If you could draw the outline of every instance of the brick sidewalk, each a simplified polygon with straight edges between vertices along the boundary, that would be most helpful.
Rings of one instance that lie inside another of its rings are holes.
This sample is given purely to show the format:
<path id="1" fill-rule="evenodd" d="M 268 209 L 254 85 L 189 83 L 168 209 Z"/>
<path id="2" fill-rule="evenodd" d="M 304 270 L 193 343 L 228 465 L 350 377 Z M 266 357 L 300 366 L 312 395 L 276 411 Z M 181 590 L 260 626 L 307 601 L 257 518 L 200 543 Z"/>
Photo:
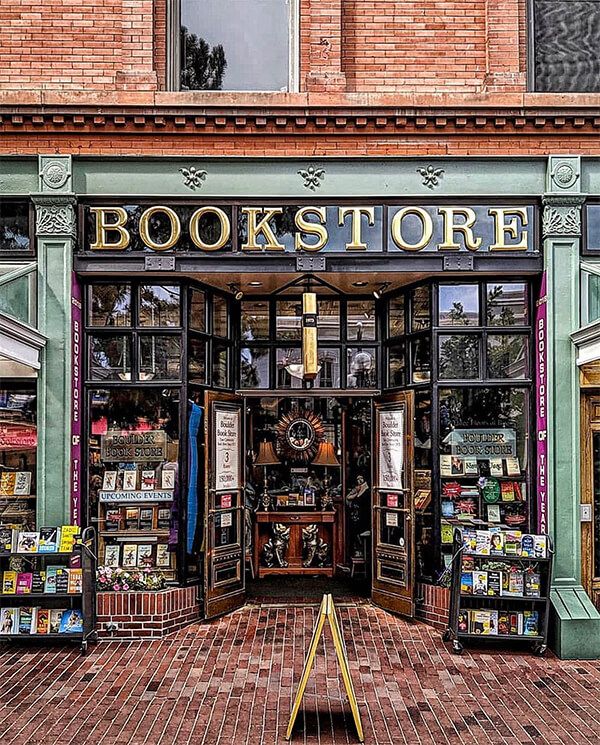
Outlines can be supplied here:
<path id="1" fill-rule="evenodd" d="M 109 745 L 124 744 L 272 745 L 282 742 L 293 696 L 316 615 L 316 606 L 250 606 L 216 622 L 194 625 L 156 642 L 103 642 L 83 658 L 74 647 L 7 647 L 0 655 L 0 734 L 2 745 L 44 743 Z M 367 743 L 597 743 L 600 739 L 600 662 L 562 662 L 553 657 L 538 658 L 529 654 L 466 650 L 462 656 L 453 656 L 442 643 L 439 632 L 422 624 L 410 624 L 364 603 L 339 607 Z M 293 742 L 337 745 L 356 742 L 349 710 L 341 686 L 330 638 L 320 647 Z"/>

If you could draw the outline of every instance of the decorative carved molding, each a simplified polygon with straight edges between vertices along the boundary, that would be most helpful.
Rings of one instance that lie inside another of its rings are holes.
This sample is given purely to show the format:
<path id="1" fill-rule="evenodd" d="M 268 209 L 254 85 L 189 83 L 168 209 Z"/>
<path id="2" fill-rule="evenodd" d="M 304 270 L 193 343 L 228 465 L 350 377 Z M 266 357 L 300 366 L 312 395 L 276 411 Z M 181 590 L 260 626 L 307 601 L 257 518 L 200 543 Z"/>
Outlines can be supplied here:
<path id="1" fill-rule="evenodd" d="M 304 180 L 304 187 L 313 191 L 320 187 L 322 181 L 325 177 L 325 168 L 316 168 L 311 165 L 306 169 L 302 169 L 297 172 Z"/>
<path id="2" fill-rule="evenodd" d="M 559 198 L 553 198 L 546 195 L 543 199 L 544 207 L 542 217 L 542 234 L 543 238 L 555 236 L 568 236 L 579 237 L 581 234 L 581 207 L 584 201 L 584 197 L 579 196 L 567 197 L 566 195 Z"/>
<path id="3" fill-rule="evenodd" d="M 423 178 L 423 185 L 431 189 L 435 188 L 440 185 L 440 180 L 446 171 L 442 168 L 435 168 L 431 165 L 429 165 L 425 168 L 417 168 L 416 170 Z"/>
<path id="4" fill-rule="evenodd" d="M 179 170 L 183 176 L 184 185 L 192 190 L 202 187 L 202 182 L 207 178 L 207 171 L 198 169 L 194 166 L 190 166 L 189 168 L 180 168 Z"/>
<path id="5" fill-rule="evenodd" d="M 71 176 L 62 161 L 54 160 L 46 162 L 40 173 L 40 175 L 42 182 L 42 186 L 52 190 L 56 190 L 60 189 L 66 185 Z"/>
<path id="6" fill-rule="evenodd" d="M 568 189 L 574 185 L 579 178 L 579 175 L 571 163 L 563 160 L 556 163 L 553 168 L 551 174 L 552 181 L 555 186 L 560 189 Z"/>
<path id="7" fill-rule="evenodd" d="M 74 207 L 75 202 L 74 198 L 39 196 L 33 196 L 33 200 L 36 208 L 36 234 L 38 237 L 43 236 L 61 236 L 67 238 L 73 238 L 76 234 L 76 215 Z"/>

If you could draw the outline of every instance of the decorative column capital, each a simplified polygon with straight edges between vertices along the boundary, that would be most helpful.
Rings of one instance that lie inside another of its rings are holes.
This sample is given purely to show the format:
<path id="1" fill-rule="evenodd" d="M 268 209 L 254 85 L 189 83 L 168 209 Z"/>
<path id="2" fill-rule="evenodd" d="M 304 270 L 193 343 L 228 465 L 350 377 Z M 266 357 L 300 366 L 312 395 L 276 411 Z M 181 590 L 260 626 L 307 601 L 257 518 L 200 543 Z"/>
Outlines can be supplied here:
<path id="1" fill-rule="evenodd" d="M 50 237 L 55 238 L 60 237 L 71 240 L 76 234 L 76 215 L 75 208 L 76 200 L 73 194 L 60 193 L 62 194 L 36 194 L 32 196 L 36 211 L 36 237 L 41 238 Z"/>
<path id="2" fill-rule="evenodd" d="M 578 239 L 581 235 L 581 208 L 585 200 L 585 196 L 578 194 L 547 194 L 543 196 L 542 239 L 570 236 Z"/>

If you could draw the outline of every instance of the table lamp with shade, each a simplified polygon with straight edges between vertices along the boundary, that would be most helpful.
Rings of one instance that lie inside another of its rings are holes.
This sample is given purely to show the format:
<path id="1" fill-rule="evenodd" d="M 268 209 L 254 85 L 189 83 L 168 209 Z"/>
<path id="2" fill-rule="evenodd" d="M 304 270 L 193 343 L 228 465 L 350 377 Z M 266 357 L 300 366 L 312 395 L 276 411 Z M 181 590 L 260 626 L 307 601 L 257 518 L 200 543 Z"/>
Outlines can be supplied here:
<path id="1" fill-rule="evenodd" d="M 266 467 L 270 465 L 278 465 L 280 461 L 277 456 L 274 449 L 273 444 L 265 439 L 259 445 L 259 451 L 256 459 L 254 465 L 259 466 L 263 466 L 264 478 L 264 482 L 263 491 L 261 497 L 261 509 L 268 512 L 271 506 L 271 498 L 268 492 L 267 469 Z"/>
<path id="2" fill-rule="evenodd" d="M 321 498 L 321 506 L 323 510 L 333 509 L 333 499 L 330 493 L 331 480 L 328 474 L 328 466 L 339 466 L 339 462 L 335 453 L 333 444 L 327 441 L 322 441 L 319 445 L 318 451 L 312 463 L 314 465 L 325 466 L 325 474 L 323 484 L 324 488 Z"/>

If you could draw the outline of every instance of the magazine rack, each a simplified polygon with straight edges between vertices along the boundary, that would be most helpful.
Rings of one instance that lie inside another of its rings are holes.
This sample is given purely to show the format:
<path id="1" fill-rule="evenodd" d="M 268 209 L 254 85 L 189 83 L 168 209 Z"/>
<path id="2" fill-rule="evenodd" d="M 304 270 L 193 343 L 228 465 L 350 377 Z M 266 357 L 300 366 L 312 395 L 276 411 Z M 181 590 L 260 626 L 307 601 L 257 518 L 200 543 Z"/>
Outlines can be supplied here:
<path id="1" fill-rule="evenodd" d="M 550 537 L 545 535 L 547 548 L 545 558 L 514 555 L 491 555 L 465 552 L 463 544 L 461 529 L 455 529 L 454 533 L 451 581 L 451 591 L 448 626 L 443 635 L 443 641 L 452 641 L 454 654 L 460 654 L 463 649 L 463 641 L 470 640 L 501 642 L 525 641 L 533 644 L 534 653 L 541 655 L 547 650 L 548 627 L 550 608 L 550 586 L 552 574 L 553 548 Z M 539 576 L 539 596 L 511 595 L 493 595 L 467 594 L 463 592 L 462 576 L 465 557 L 472 557 L 475 569 L 492 563 L 505 567 L 517 566 L 523 572 L 532 567 Z M 498 611 L 499 615 L 517 616 L 530 611 L 538 611 L 538 633 L 499 633 L 499 628 L 493 633 L 479 633 L 472 631 L 470 625 L 466 630 L 460 626 L 459 620 L 467 611 Z"/>
<path id="2" fill-rule="evenodd" d="M 38 607 L 46 609 L 80 609 L 83 617 L 83 631 L 70 633 L 0 633 L 0 641 L 16 640 L 23 643 L 32 640 L 40 642 L 45 640 L 75 642 L 79 644 L 83 655 L 87 650 L 89 641 L 97 642 L 95 593 L 96 561 L 95 549 L 96 537 L 94 528 L 90 527 L 82 531 L 81 542 L 74 544 L 72 552 L 24 553 L 14 552 L 0 556 L 0 573 L 7 569 L 9 560 L 14 557 L 23 558 L 28 565 L 27 569 L 42 569 L 48 565 L 62 565 L 73 568 L 82 567 L 82 592 L 61 593 L 31 592 L 24 594 L 8 594 L 0 593 L 0 608 L 15 607 Z"/>

